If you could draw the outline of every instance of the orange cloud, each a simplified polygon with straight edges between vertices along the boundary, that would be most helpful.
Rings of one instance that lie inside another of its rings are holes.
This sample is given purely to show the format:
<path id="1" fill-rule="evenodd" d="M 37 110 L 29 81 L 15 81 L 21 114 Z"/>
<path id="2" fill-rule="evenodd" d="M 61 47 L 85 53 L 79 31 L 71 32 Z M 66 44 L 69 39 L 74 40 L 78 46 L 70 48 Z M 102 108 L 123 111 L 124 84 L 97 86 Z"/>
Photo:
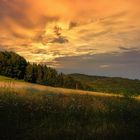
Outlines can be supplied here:
<path id="1" fill-rule="evenodd" d="M 139 43 L 138 37 L 140 33 L 139 29 L 140 25 L 140 21 L 138 17 L 140 13 L 139 4 L 140 4 L 139 0 L 116 0 L 118 1 L 110 0 L 37 0 L 9 0 L 0 0 L 0 37 L 1 47 L 8 50 L 14 50 L 23 55 L 32 61 L 43 61 L 52 60 L 58 57 L 67 56 L 67 55 L 74 56 L 86 54 L 90 54 L 107 52 L 120 51 L 119 48 L 120 46 L 124 46 L 128 48 L 133 47 L 137 47 Z M 59 31 L 61 35 L 57 36 L 54 30 L 58 26 L 61 30 Z M 42 53 L 44 49 L 44 53 Z"/>

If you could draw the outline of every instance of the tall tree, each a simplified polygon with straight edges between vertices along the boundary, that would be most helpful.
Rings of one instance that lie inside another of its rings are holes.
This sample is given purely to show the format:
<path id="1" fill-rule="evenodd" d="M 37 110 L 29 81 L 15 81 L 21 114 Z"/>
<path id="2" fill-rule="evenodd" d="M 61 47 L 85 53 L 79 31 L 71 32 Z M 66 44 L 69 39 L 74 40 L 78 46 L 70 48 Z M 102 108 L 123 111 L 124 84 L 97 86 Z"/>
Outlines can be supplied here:
<path id="1" fill-rule="evenodd" d="M 23 79 L 25 74 L 25 71 L 27 64 L 26 60 L 24 58 L 13 52 L 0 52 L 0 74 L 3 75 L 8 76 L 14 78 Z"/>

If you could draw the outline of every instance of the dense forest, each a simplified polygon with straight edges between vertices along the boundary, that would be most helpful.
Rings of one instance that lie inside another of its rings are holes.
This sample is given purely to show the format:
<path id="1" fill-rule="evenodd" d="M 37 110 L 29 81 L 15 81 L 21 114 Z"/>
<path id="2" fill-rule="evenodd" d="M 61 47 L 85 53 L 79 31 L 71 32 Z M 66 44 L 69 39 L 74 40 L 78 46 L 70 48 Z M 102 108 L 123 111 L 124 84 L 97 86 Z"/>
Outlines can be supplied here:
<path id="1" fill-rule="evenodd" d="M 24 58 L 13 52 L 8 52 L 4 51 L 6 52 L 0 52 L 0 75 L 2 75 L 18 79 L 23 79 L 28 82 L 51 86 L 56 87 L 60 87 L 76 89 L 89 89 L 83 84 L 81 84 L 81 82 L 76 80 L 70 76 L 66 75 L 62 73 L 58 73 L 55 69 L 45 66 L 47 65 L 36 64 L 34 63 L 32 64 L 26 61 Z"/>

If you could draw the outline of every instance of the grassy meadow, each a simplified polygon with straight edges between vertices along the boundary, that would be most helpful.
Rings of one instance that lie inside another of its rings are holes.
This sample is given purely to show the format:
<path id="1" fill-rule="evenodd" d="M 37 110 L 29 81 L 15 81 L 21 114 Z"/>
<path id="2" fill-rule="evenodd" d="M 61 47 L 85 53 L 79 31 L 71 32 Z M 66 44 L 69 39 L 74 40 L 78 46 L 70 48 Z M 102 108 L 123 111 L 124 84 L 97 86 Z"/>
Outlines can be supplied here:
<path id="1" fill-rule="evenodd" d="M 55 88 L 32 84 L 7 78 L 1 76 L 0 79 L 0 140 L 122 140 L 135 140 L 139 139 L 140 135 L 140 103 L 139 98 L 127 98 L 120 95 L 91 92 L 85 91 L 64 89 L 62 88 Z"/>

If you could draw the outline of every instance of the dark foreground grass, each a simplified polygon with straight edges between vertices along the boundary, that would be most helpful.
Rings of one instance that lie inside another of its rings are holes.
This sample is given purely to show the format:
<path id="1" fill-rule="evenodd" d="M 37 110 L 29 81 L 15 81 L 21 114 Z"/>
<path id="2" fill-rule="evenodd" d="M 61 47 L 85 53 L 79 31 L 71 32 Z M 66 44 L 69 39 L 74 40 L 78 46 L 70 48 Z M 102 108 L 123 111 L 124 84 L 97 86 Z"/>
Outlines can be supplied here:
<path id="1" fill-rule="evenodd" d="M 122 140 L 133 140 L 140 139 L 140 105 L 139 101 L 134 101 L 136 100 L 114 97 L 98 97 L 87 95 L 71 95 L 67 96 L 63 95 L 32 95 L 34 94 L 26 95 L 22 95 L 14 93 L 0 93 L 0 140 Z"/>

